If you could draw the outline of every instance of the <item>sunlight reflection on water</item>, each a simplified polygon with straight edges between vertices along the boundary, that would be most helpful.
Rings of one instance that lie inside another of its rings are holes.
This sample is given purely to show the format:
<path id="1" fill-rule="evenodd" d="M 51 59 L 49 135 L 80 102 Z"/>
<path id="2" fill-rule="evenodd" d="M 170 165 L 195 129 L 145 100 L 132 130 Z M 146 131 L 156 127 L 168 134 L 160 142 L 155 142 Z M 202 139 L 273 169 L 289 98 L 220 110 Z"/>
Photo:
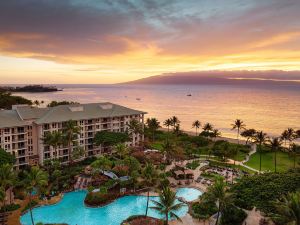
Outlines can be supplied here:
<path id="1" fill-rule="evenodd" d="M 202 123 L 209 122 L 222 131 L 223 136 L 235 137 L 235 131 L 232 132 L 230 124 L 237 118 L 244 120 L 248 127 L 263 130 L 271 135 L 277 135 L 288 127 L 293 127 L 299 129 L 300 119 L 300 86 L 296 87 L 240 87 L 225 85 L 142 85 L 135 86 L 131 85 L 102 85 L 91 87 L 84 86 L 80 87 L 69 87 L 60 92 L 38 94 L 34 93 L 17 93 L 32 100 L 43 100 L 47 103 L 53 100 L 70 100 L 82 103 L 97 102 L 103 102 L 108 101 L 148 112 L 147 117 L 157 117 L 161 122 L 169 117 L 174 115 L 178 116 L 182 123 L 182 128 L 186 130 L 192 130 L 191 125 L 194 120 L 199 119 Z M 190 94 L 193 96 L 186 96 Z"/>

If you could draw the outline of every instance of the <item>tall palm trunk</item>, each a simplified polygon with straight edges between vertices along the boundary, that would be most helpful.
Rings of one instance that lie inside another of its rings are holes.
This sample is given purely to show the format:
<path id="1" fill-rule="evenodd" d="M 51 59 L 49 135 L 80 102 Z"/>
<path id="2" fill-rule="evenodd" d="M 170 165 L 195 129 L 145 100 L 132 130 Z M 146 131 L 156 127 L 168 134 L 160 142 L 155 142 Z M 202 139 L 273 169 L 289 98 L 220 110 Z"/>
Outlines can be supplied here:
<path id="1" fill-rule="evenodd" d="M 218 225 L 220 212 L 220 203 L 218 207 L 217 217 L 215 225 Z"/>
<path id="2" fill-rule="evenodd" d="M 168 218 L 169 220 L 168 216 L 168 212 L 166 212 L 165 217 L 166 215 L 166 219 L 165 224 L 168 225 Z"/>
<path id="3" fill-rule="evenodd" d="M 3 204 L 4 212 L 6 212 L 6 191 L 4 187 L 4 197 Z"/>
<path id="4" fill-rule="evenodd" d="M 34 225 L 33 215 L 32 210 L 32 195 L 30 192 L 29 199 L 29 208 L 31 219 L 32 225 Z"/>
<path id="5" fill-rule="evenodd" d="M 274 156 L 275 170 L 275 174 L 277 171 L 277 152 L 275 149 Z"/>
<path id="6" fill-rule="evenodd" d="M 296 166 L 296 153 L 294 153 L 294 170 Z"/>
<path id="7" fill-rule="evenodd" d="M 149 191 L 148 189 L 147 195 L 147 199 L 146 212 L 145 216 L 147 216 L 148 212 L 149 204 Z"/>
<path id="8" fill-rule="evenodd" d="M 261 143 L 259 144 L 259 148 L 260 162 L 260 167 L 259 171 L 261 172 L 261 168 L 262 162 L 261 164 L 262 160 L 262 154 L 261 147 Z"/>
<path id="9" fill-rule="evenodd" d="M 237 139 L 239 145 L 239 137 L 240 129 L 238 127 L 237 134 Z"/>
<path id="10" fill-rule="evenodd" d="M 69 164 L 72 164 L 72 159 L 71 155 L 72 153 L 72 142 L 73 141 L 69 140 L 68 147 L 68 152 Z"/>
<path id="11" fill-rule="evenodd" d="M 54 150 L 55 155 L 54 159 L 55 159 L 59 158 L 57 156 L 57 147 L 55 147 Z"/>

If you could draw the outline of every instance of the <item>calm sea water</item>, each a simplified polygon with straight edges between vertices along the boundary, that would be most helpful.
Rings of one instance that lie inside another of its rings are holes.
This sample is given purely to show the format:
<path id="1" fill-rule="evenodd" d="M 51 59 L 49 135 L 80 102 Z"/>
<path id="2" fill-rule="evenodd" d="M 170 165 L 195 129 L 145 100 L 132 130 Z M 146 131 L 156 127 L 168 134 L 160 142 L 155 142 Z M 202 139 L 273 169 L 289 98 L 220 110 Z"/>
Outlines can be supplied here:
<path id="1" fill-rule="evenodd" d="M 47 103 L 53 100 L 59 101 L 64 100 L 76 101 L 81 103 L 102 102 L 108 101 L 129 107 L 148 112 L 147 117 L 155 117 L 162 122 L 171 116 L 175 115 L 181 120 L 181 127 L 185 130 L 192 130 L 192 122 L 197 119 L 203 123 L 208 122 L 212 123 L 214 127 L 221 130 L 223 136 L 230 137 L 235 137 L 235 131 L 231 131 L 231 125 L 236 118 L 242 119 L 246 124 L 248 128 L 253 128 L 267 132 L 271 136 L 279 135 L 286 127 L 300 128 L 300 85 L 296 86 L 253 86 L 207 85 L 56 85 L 62 87 L 64 91 L 51 93 L 17 93 L 32 100 L 43 100 Z M 188 94 L 192 94 L 189 98 Z"/>

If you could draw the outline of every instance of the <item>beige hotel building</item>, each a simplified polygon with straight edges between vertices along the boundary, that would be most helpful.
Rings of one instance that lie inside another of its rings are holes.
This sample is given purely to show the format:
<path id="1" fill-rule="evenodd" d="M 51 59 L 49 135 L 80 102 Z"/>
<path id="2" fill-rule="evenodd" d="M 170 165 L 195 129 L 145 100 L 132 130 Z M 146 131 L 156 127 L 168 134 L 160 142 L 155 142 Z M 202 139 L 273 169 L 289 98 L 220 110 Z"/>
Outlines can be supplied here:
<path id="1" fill-rule="evenodd" d="M 0 147 L 16 157 L 16 167 L 21 168 L 27 165 L 31 165 L 42 164 L 44 160 L 54 158 L 54 152 L 52 147 L 45 145 L 42 140 L 45 133 L 57 130 L 63 130 L 65 121 L 75 120 L 82 131 L 75 140 L 85 151 L 86 157 L 98 155 L 109 150 L 107 147 L 95 146 L 93 139 L 96 132 L 101 131 L 124 132 L 127 130 L 129 122 L 134 119 L 144 123 L 144 112 L 128 108 L 118 105 L 110 103 L 92 103 L 90 104 L 84 104 L 64 105 L 48 108 L 39 108 L 26 105 L 14 105 L 11 110 L 0 110 Z M 64 146 L 60 146 L 58 150 L 58 158 L 63 162 L 68 162 L 68 147 Z M 144 139 L 143 134 L 133 134 L 131 142 L 125 143 L 130 146 L 139 146 Z"/>

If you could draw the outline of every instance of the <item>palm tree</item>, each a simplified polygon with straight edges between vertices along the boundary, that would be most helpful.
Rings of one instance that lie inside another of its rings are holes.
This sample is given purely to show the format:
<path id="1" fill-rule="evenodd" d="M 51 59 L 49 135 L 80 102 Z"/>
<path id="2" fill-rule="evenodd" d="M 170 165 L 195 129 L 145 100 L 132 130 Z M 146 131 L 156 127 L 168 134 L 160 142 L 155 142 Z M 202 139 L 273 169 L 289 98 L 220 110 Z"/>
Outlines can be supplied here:
<path id="1" fill-rule="evenodd" d="M 106 170 L 112 169 L 111 168 L 113 164 L 113 162 L 108 159 L 108 158 L 104 156 L 100 156 L 98 159 L 91 163 L 91 167 L 95 168 L 96 169 L 100 169 L 101 171 Z"/>
<path id="2" fill-rule="evenodd" d="M 13 186 L 15 182 L 16 176 L 14 171 L 13 170 L 13 166 L 9 164 L 3 164 L 1 165 L 0 166 L 0 187 L 2 187 L 4 191 L 5 196 L 6 194 L 6 190 L 9 188 L 13 187 Z M 5 202 L 5 197 L 4 196 L 3 205 L 5 209 L 6 200 Z M 11 203 L 11 198 L 10 200 Z M 10 196 L 11 197 L 11 193 Z"/>
<path id="3" fill-rule="evenodd" d="M 296 138 L 296 134 L 294 129 L 293 128 L 289 128 L 285 130 L 284 130 L 281 136 L 281 137 L 285 142 L 285 147 L 286 145 L 286 141 L 290 142 L 289 143 L 289 148 L 288 146 L 289 150 L 292 146 L 290 145 L 292 145 L 292 141 Z"/>
<path id="4" fill-rule="evenodd" d="M 128 149 L 126 145 L 122 143 L 118 143 L 120 144 L 116 144 L 114 147 L 115 150 L 119 156 L 120 159 L 124 158 L 125 155 L 128 154 Z"/>
<path id="5" fill-rule="evenodd" d="M 274 206 L 276 210 L 276 215 L 275 213 L 274 219 L 284 220 L 283 221 L 285 224 L 294 225 L 300 225 L 300 193 L 299 191 L 295 193 L 289 193 L 280 200 L 278 200 L 274 202 Z"/>
<path id="6" fill-rule="evenodd" d="M 196 130 L 196 137 L 197 135 L 197 131 L 201 126 L 201 124 L 199 120 L 197 120 L 192 123 L 192 128 L 195 128 Z"/>
<path id="7" fill-rule="evenodd" d="M 236 119 L 234 123 L 233 125 L 232 123 L 232 127 L 233 131 L 235 129 L 237 129 L 237 137 L 238 143 L 239 145 L 239 140 L 240 132 L 241 130 L 246 128 L 246 126 L 242 120 L 238 119 Z"/>
<path id="8" fill-rule="evenodd" d="M 174 127 L 174 131 L 177 125 L 178 126 L 180 124 L 180 120 L 175 116 L 174 116 L 169 119 L 172 121 L 172 126 Z"/>
<path id="9" fill-rule="evenodd" d="M 290 151 L 292 153 L 294 160 L 294 169 L 296 166 L 296 158 L 299 153 L 300 155 L 300 146 L 295 144 L 294 142 L 291 146 Z"/>
<path id="10" fill-rule="evenodd" d="M 217 137 L 221 137 L 221 132 L 217 129 L 213 129 L 212 133 L 212 137 L 216 139 Z"/>
<path id="11" fill-rule="evenodd" d="M 295 138 L 296 137 L 295 132 L 296 131 L 292 128 L 288 128 L 287 131 L 289 144 L 289 148 L 291 148 L 292 142 Z"/>
<path id="12" fill-rule="evenodd" d="M 209 123 L 205 123 L 207 124 L 204 124 L 203 129 L 205 132 L 209 132 L 213 130 L 213 125 Z"/>
<path id="13" fill-rule="evenodd" d="M 154 141 L 155 132 L 157 131 L 160 126 L 160 122 L 155 118 L 148 118 L 146 122 L 146 123 L 148 127 L 148 128 L 152 134 L 152 141 Z"/>
<path id="14" fill-rule="evenodd" d="M 34 225 L 34 223 L 32 211 L 32 193 L 35 189 L 39 194 L 41 189 L 41 188 L 45 187 L 48 183 L 48 176 L 46 172 L 37 167 L 32 167 L 30 171 L 28 173 L 26 170 L 25 175 L 25 183 L 27 190 L 29 194 L 29 207 L 32 224 L 33 225 Z"/>
<path id="15" fill-rule="evenodd" d="M 143 177 L 145 181 L 148 186 L 153 185 L 156 183 L 157 179 L 157 171 L 155 169 L 154 165 L 150 163 L 147 163 L 145 167 L 142 172 Z M 147 217 L 149 205 L 149 189 L 148 187 L 147 195 L 147 199 L 146 212 L 145 214 Z"/>
<path id="16" fill-rule="evenodd" d="M 288 135 L 287 130 L 284 130 L 281 135 L 281 140 L 285 141 L 284 142 L 284 146 L 286 147 L 286 143 L 288 139 Z"/>
<path id="17" fill-rule="evenodd" d="M 63 144 L 63 136 L 61 132 L 59 131 L 53 131 L 52 133 L 47 131 L 42 139 L 44 145 L 48 145 L 52 147 L 54 151 L 54 158 L 56 159 L 58 155 L 57 152 L 58 147 L 62 144 Z"/>
<path id="18" fill-rule="evenodd" d="M 209 188 L 209 193 L 211 193 L 213 198 L 218 202 L 218 208 L 217 217 L 215 225 L 217 225 L 219 221 L 220 213 L 224 210 L 226 203 L 226 202 L 228 199 L 227 195 L 226 194 L 226 184 L 223 179 L 224 178 L 218 178 L 217 180 L 216 178 L 215 184 Z"/>
<path id="19" fill-rule="evenodd" d="M 65 141 L 68 147 L 68 155 L 69 163 L 73 162 L 72 161 L 72 157 L 71 156 L 73 148 L 74 142 L 75 144 L 74 139 L 77 139 L 77 135 L 80 134 L 80 128 L 81 127 L 77 126 L 77 122 L 73 120 L 70 120 L 66 122 L 64 129 L 64 135 Z"/>
<path id="20" fill-rule="evenodd" d="M 128 125 L 128 130 L 130 135 L 132 139 L 134 139 L 134 135 L 143 134 L 144 130 L 143 129 L 143 124 L 139 121 L 135 119 L 134 119 L 130 120 L 130 121 Z"/>
<path id="21" fill-rule="evenodd" d="M 34 102 L 34 105 L 39 106 L 40 104 L 41 103 L 37 100 L 34 100 L 33 104 Z"/>
<path id="22" fill-rule="evenodd" d="M 169 139 L 166 139 L 164 143 L 162 145 L 162 151 L 164 154 L 168 163 L 170 163 L 170 160 L 171 162 L 173 155 L 174 157 L 175 147 Z"/>
<path id="23" fill-rule="evenodd" d="M 168 129 L 168 133 L 169 131 L 169 127 L 172 126 L 172 120 L 169 118 L 170 119 L 166 119 L 164 122 L 164 127 L 165 125 Z"/>
<path id="24" fill-rule="evenodd" d="M 83 159 L 81 158 L 85 156 L 85 151 L 83 147 L 81 146 L 77 146 L 73 149 L 72 154 L 72 160 L 74 160 Z"/>
<path id="25" fill-rule="evenodd" d="M 282 142 L 280 138 L 279 137 L 275 137 L 277 138 L 274 138 L 270 140 L 269 139 L 269 144 L 271 148 L 274 153 L 274 160 L 275 172 L 277 172 L 277 151 L 281 148 Z"/>
<path id="26" fill-rule="evenodd" d="M 246 145 L 247 145 L 249 141 L 254 139 L 255 136 L 257 131 L 254 129 L 247 129 L 241 132 L 241 136 L 245 137 L 246 139 Z"/>
<path id="27" fill-rule="evenodd" d="M 263 144 L 265 144 L 268 139 L 267 134 L 262 131 L 258 131 L 255 136 L 255 143 L 259 144 L 259 148 L 260 160 L 260 167 L 259 171 L 261 172 L 261 168 L 262 154 L 262 149 L 261 149 Z"/>
<path id="28" fill-rule="evenodd" d="M 177 214 L 176 216 L 176 211 L 183 207 L 184 205 L 184 203 L 176 203 L 176 193 L 172 191 L 169 187 L 163 187 L 163 188 L 159 195 L 159 201 L 152 200 L 155 206 L 151 207 L 150 208 L 158 211 L 160 214 L 165 215 L 165 224 L 168 225 L 169 217 L 170 215 L 170 218 L 175 218 L 180 221 L 182 220 L 180 218 Z"/>
<path id="29" fill-rule="evenodd" d="M 295 130 L 296 138 L 300 138 L 300 129 L 296 131 Z"/>

